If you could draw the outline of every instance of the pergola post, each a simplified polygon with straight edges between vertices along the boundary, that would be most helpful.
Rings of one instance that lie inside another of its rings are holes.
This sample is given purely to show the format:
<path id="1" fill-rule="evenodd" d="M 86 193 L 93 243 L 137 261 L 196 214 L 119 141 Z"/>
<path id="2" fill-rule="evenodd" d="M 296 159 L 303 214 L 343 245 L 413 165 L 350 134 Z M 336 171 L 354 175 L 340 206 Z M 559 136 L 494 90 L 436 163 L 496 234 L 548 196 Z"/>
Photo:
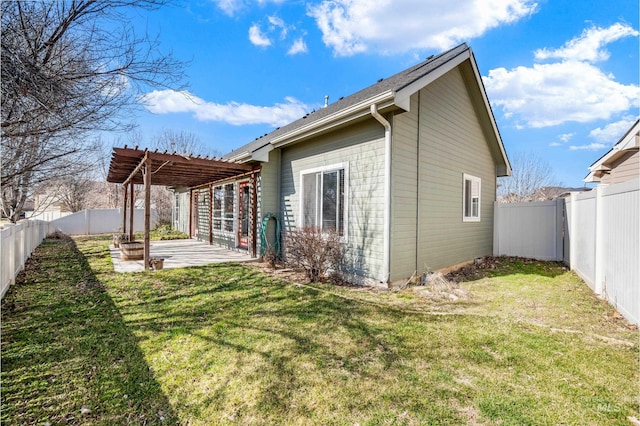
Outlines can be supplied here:
<path id="1" fill-rule="evenodd" d="M 134 185 L 132 180 L 129 183 L 129 241 L 134 241 Z"/>
<path id="2" fill-rule="evenodd" d="M 256 174 L 252 173 L 250 178 L 251 186 L 251 212 L 250 217 L 251 241 L 250 248 L 251 252 L 251 256 L 255 258 L 257 255 L 257 224 L 258 220 L 257 215 L 257 181 Z"/>
<path id="3" fill-rule="evenodd" d="M 151 186 L 151 159 L 147 157 L 145 161 L 145 164 L 143 169 L 144 173 L 143 177 L 144 181 L 145 200 L 144 207 L 144 253 L 143 260 L 145 269 L 148 269 L 150 265 L 150 216 L 150 208 L 151 196 L 150 192 Z"/>
<path id="4" fill-rule="evenodd" d="M 127 184 L 124 184 L 123 187 L 124 191 L 123 202 L 122 213 L 123 211 L 122 223 L 122 227 L 121 233 L 126 233 L 127 231 L 126 221 L 127 203 L 127 197 L 128 193 L 127 192 L 128 188 Z"/>

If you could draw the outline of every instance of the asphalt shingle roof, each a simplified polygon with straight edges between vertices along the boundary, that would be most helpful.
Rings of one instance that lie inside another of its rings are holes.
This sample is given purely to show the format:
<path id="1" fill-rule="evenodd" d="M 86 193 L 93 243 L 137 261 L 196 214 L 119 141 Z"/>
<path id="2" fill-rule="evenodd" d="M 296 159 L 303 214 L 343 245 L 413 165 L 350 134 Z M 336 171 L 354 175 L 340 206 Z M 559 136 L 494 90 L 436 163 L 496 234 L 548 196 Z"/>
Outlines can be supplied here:
<path id="1" fill-rule="evenodd" d="M 424 61 L 361 90 L 349 96 L 343 98 L 323 108 L 313 112 L 293 122 L 275 130 L 223 156 L 226 159 L 249 153 L 269 144 L 271 140 L 347 108 L 386 92 L 397 92 L 423 77 L 470 48 L 464 43 L 438 55 L 431 56 Z"/>

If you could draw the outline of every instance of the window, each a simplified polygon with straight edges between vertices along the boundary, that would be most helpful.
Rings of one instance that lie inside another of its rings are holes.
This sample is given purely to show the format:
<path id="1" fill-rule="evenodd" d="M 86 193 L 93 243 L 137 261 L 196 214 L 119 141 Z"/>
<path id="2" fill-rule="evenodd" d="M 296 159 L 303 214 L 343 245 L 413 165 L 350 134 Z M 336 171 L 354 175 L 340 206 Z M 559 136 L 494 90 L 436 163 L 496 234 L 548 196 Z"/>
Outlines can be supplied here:
<path id="1" fill-rule="evenodd" d="M 465 174 L 463 174 L 463 222 L 479 222 L 480 220 L 481 183 L 481 179 L 477 177 Z"/>
<path id="2" fill-rule="evenodd" d="M 213 187 L 213 209 L 212 213 L 213 219 L 213 229 L 218 231 L 233 232 L 234 210 L 234 184 L 225 184 L 227 185 Z"/>
<path id="3" fill-rule="evenodd" d="M 228 184 L 224 186 L 224 230 L 228 232 L 233 232 L 234 208 L 234 184 Z"/>
<path id="4" fill-rule="evenodd" d="M 222 215 L 223 195 L 223 191 L 221 186 L 219 186 L 214 188 L 213 193 L 213 229 L 220 231 L 222 228 Z"/>
<path id="5" fill-rule="evenodd" d="M 346 163 L 322 168 L 302 171 L 301 176 L 301 210 L 302 226 L 319 228 L 325 231 L 335 231 L 341 236 L 345 236 L 346 210 L 346 181 L 347 171 Z"/>

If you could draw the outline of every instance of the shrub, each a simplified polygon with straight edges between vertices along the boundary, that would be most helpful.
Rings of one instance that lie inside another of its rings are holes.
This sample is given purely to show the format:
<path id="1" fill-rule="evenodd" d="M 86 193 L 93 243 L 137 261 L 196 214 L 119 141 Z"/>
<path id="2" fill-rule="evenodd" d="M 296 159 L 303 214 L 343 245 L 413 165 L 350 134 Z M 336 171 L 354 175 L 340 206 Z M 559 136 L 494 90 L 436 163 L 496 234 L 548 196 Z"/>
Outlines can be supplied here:
<path id="1" fill-rule="evenodd" d="M 344 262 L 344 247 L 340 236 L 335 232 L 323 232 L 316 228 L 308 227 L 308 228 L 288 230 L 285 236 L 285 245 L 286 263 L 291 266 L 304 269 L 307 277 L 311 282 L 318 282 L 320 278 L 333 274 L 339 274 L 342 269 Z"/>

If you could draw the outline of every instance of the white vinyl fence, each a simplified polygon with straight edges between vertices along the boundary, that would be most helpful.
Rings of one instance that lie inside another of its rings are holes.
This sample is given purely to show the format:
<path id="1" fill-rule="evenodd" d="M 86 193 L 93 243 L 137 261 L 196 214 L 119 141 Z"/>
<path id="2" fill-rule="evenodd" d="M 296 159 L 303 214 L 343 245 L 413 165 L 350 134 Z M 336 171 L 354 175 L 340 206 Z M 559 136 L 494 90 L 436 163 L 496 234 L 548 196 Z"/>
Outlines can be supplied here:
<path id="1" fill-rule="evenodd" d="M 0 263 L 0 297 L 1 299 L 12 284 L 13 284 L 18 273 L 23 269 L 25 262 L 30 256 L 35 248 L 43 241 L 48 232 L 48 222 L 35 220 L 33 221 L 23 221 L 17 224 L 6 224 L 0 231 Z"/>
<path id="2" fill-rule="evenodd" d="M 5 293 L 14 282 L 17 275 L 22 269 L 35 248 L 45 239 L 48 234 L 59 231 L 69 235 L 89 235 L 119 232 L 122 225 L 122 209 L 95 209 L 82 211 L 49 222 L 38 220 L 26 220 L 14 225 L 10 224 L 5 225 L 1 232 L 0 256 L 1 260 L 0 279 L 0 298 L 4 297 Z M 144 209 L 134 209 L 134 232 L 144 232 Z M 152 208 L 151 221 L 152 230 L 157 222 L 155 213 Z M 127 227 L 129 222 L 127 217 Z"/>
<path id="3" fill-rule="evenodd" d="M 49 232 L 60 231 L 68 235 L 91 235 L 109 233 L 115 233 L 122 229 L 122 209 L 92 209 L 90 210 L 84 210 L 49 222 Z M 144 209 L 134 209 L 134 232 L 140 232 L 144 231 Z M 151 209 L 151 229 L 155 228 L 157 222 L 155 210 Z M 127 228 L 129 225 L 129 220 L 127 216 Z"/>
<path id="4" fill-rule="evenodd" d="M 594 292 L 607 300 L 630 321 L 636 324 L 640 323 L 640 181 L 634 180 L 628 182 L 607 186 L 600 185 L 590 192 L 572 193 L 570 198 L 547 202 L 521 203 L 508 204 L 496 203 L 494 221 L 494 255 L 520 256 L 545 260 L 563 261 L 583 279 Z"/>

